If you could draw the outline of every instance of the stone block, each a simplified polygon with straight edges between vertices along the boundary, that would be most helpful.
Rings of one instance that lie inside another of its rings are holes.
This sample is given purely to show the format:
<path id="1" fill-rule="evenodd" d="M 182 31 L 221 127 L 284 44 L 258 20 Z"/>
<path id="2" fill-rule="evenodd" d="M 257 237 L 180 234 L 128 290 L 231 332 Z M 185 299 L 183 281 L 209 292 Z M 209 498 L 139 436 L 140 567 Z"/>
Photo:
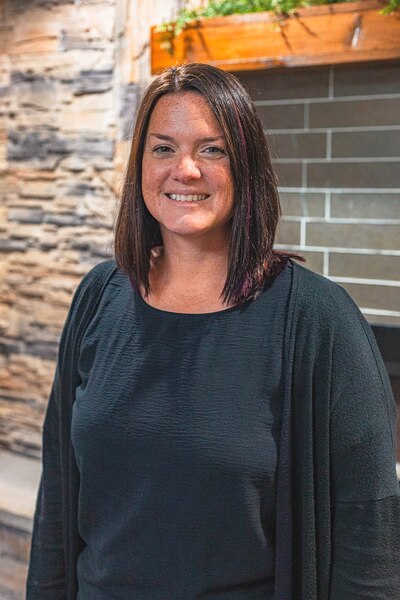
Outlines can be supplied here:
<path id="1" fill-rule="evenodd" d="M 25 313 L 18 309 L 14 306 L 10 306 L 7 311 L 7 322 L 6 327 L 4 331 L 4 335 L 14 338 L 23 338 L 26 334 L 28 330 L 31 320 L 29 313 Z"/>
<path id="2" fill-rule="evenodd" d="M 323 253 L 319 252 L 303 251 L 303 250 L 298 253 L 306 259 L 306 263 L 300 263 L 313 271 L 318 273 L 323 274 L 324 257 Z"/>
<path id="3" fill-rule="evenodd" d="M 281 159 L 290 158 L 322 158 L 326 157 L 327 151 L 327 141 L 325 133 L 289 133 L 285 134 L 274 134 L 267 137 L 272 157 Z"/>
<path id="4" fill-rule="evenodd" d="M 82 111 L 73 104 L 64 107 L 60 113 L 60 130 L 63 134 L 68 135 L 77 133 L 82 134 L 88 133 L 101 135 L 105 135 L 108 129 L 114 121 L 114 115 L 112 111 L 97 111 L 90 109 Z"/>
<path id="5" fill-rule="evenodd" d="M 338 277 L 349 277 L 370 279 L 391 280 L 395 280 L 400 281 L 400 261 L 398 256 L 360 254 L 330 253 L 329 258 L 329 274 Z M 384 293 L 384 287 L 381 292 Z"/>
<path id="6" fill-rule="evenodd" d="M 5 98 L 10 96 L 12 92 L 12 90 L 11 86 L 0 86 L 0 101 Z"/>
<path id="7" fill-rule="evenodd" d="M 25 240 L 32 241 L 38 239 L 39 234 L 40 230 L 36 224 L 32 224 L 28 223 L 20 222 L 17 227 L 12 224 L 9 225 L 9 235 L 10 239 L 21 240 Z"/>
<path id="8" fill-rule="evenodd" d="M 61 52 L 49 53 L 44 52 L 39 54 L 24 53 L 15 57 L 11 57 L 11 63 L 14 67 L 14 69 L 24 73 L 30 73 L 49 76 L 63 83 L 69 84 L 79 77 L 80 70 L 87 70 L 96 69 L 107 70 L 112 69 L 114 63 L 113 48 L 110 44 L 110 47 L 103 47 L 101 51 L 88 50 L 83 53 L 77 50 L 66 53 Z M 62 89 L 63 99 L 66 93 L 66 89 Z"/>
<path id="9" fill-rule="evenodd" d="M 71 98 L 71 101 L 64 103 L 73 105 L 73 110 L 84 112 L 92 111 L 100 113 L 106 111 L 114 111 L 115 107 L 115 98 L 112 90 L 101 93 L 94 93 L 78 95 Z"/>
<path id="10" fill-rule="evenodd" d="M 10 78 L 11 66 L 10 59 L 5 50 L 4 53 L 0 52 L 0 87 L 8 87 L 10 84 Z M 0 47 L 1 49 L 1 44 Z"/>
<path id="11" fill-rule="evenodd" d="M 398 250 L 400 235 L 400 225 L 391 225 L 387 224 L 378 226 L 371 224 L 355 224 L 341 223 L 315 222 L 306 224 L 306 244 L 312 246 L 356 248 L 394 250 Z"/>
<path id="12" fill-rule="evenodd" d="M 346 194 L 332 193 L 331 198 L 331 216 L 341 218 L 374 219 L 400 219 L 400 194 L 371 192 L 373 193 L 356 193 Z"/>
<path id="13" fill-rule="evenodd" d="M 73 83 L 74 96 L 90 94 L 100 94 L 108 91 L 112 88 L 113 82 L 113 70 L 82 70 L 79 75 L 79 76 Z"/>
<path id="14" fill-rule="evenodd" d="M 310 162 L 307 166 L 307 186 L 311 187 L 334 188 L 395 188 L 400 187 L 400 172 L 399 163 L 395 162 L 374 162 L 336 162 L 316 163 Z"/>
<path id="15" fill-rule="evenodd" d="M 81 158 L 77 156 L 69 156 L 62 160 L 59 165 L 63 171 L 75 173 L 81 173 L 86 170 L 88 166 L 88 162 Z"/>
<path id="16" fill-rule="evenodd" d="M 77 225 L 75 226 L 81 225 L 83 221 L 82 217 L 75 214 L 64 214 L 50 213 L 46 213 L 43 218 L 43 222 L 53 224 L 60 226 L 66 226 Z"/>
<path id="17" fill-rule="evenodd" d="M 18 110 L 15 106 L 12 119 L 10 117 L 8 129 L 16 129 L 30 131 L 36 131 L 45 130 L 56 131 L 59 129 L 60 119 L 60 114 L 55 110 L 42 110 L 31 107 L 26 107 L 22 110 Z"/>
<path id="18" fill-rule="evenodd" d="M 48 78 L 42 75 L 26 74 L 19 71 L 14 71 L 11 73 L 12 91 L 16 99 L 19 109 L 27 107 L 33 107 L 40 110 L 48 110 L 53 108 L 59 101 L 59 84 L 55 81 Z"/>
<path id="19" fill-rule="evenodd" d="M 352 158 L 357 157 L 377 157 L 381 158 L 390 157 L 400 157 L 400 130 L 395 130 L 391 131 L 378 131 L 332 132 L 332 157 L 348 157 Z M 400 121 L 400 109 L 399 111 L 399 123 Z"/>
<path id="20" fill-rule="evenodd" d="M 113 39 L 114 31 L 114 26 L 116 15 L 116 9 L 115 2 L 89 0 L 81 3 L 75 7 L 73 11 L 69 10 L 70 21 L 74 24 L 78 21 L 81 25 L 87 29 L 92 29 L 98 33 L 103 41 L 103 46 Z"/>
<path id="21" fill-rule="evenodd" d="M 77 212 L 82 217 L 84 217 L 85 223 L 90 226 L 110 227 L 112 224 L 115 211 L 116 208 L 114 200 L 100 195 L 88 195 L 81 199 Z"/>
<path id="22" fill-rule="evenodd" d="M 21 54 L 30 53 L 57 52 L 59 45 L 58 39 L 60 32 L 61 24 L 48 9 L 43 9 L 33 6 L 25 6 L 26 10 L 20 12 L 10 16 L 13 27 L 11 39 L 7 49 L 8 53 L 11 57 Z M 14 2 L 10 3 L 11 8 L 15 7 Z"/>
<path id="23" fill-rule="evenodd" d="M 120 140 L 128 140 L 132 138 L 133 133 L 134 121 L 139 95 L 139 84 L 130 83 L 128 84 L 123 84 L 120 95 L 121 99 L 121 106 L 119 114 L 119 128 L 120 130 L 118 138 Z"/>
<path id="24" fill-rule="evenodd" d="M 61 330 L 66 317 L 67 312 L 65 306 L 52 306 L 50 311 L 48 306 L 42 302 L 31 299 L 30 302 L 30 309 L 32 316 L 32 321 L 38 325 L 46 327 L 47 326 Z"/>
<path id="25" fill-rule="evenodd" d="M 54 161 L 54 156 L 63 156 L 69 153 L 67 142 L 59 136 L 57 132 L 49 130 L 35 131 L 20 130 L 16 129 L 9 130 L 8 145 L 8 149 L 7 156 L 9 160 L 18 161 L 26 161 L 33 160 L 44 161 L 49 158 L 51 162 Z"/>
<path id="26" fill-rule="evenodd" d="M 399 62 L 384 61 L 386 62 L 359 63 L 348 65 L 338 65 L 334 67 L 334 96 L 360 96 L 392 94 L 397 94 L 399 90 L 400 66 Z"/>
<path id="27" fill-rule="evenodd" d="M 332 127 L 349 127 L 389 125 L 399 125 L 400 98 L 385 98 L 378 99 L 347 100 L 345 101 L 338 100 L 318 103 L 319 102 L 311 103 L 309 109 L 309 122 L 311 128 Z"/>
<path id="28" fill-rule="evenodd" d="M 300 128 L 304 128 L 304 104 L 301 103 L 297 104 L 289 104 L 283 107 L 279 104 L 273 104 L 265 106 L 257 106 L 257 111 L 264 126 L 268 130 L 272 130 Z"/>
<path id="29" fill-rule="evenodd" d="M 298 222 L 287 221 L 281 220 L 278 225 L 276 239 L 276 243 L 285 246 L 300 245 L 300 223 Z"/>
<path id="30" fill-rule="evenodd" d="M 66 148 L 68 153 L 76 155 L 78 157 L 86 157 L 89 159 L 101 157 L 111 161 L 113 157 L 114 145 L 113 141 L 105 138 L 106 137 L 88 136 L 79 136 L 81 137 L 69 138 L 66 141 Z"/>
<path id="31" fill-rule="evenodd" d="M 278 187 L 302 187 L 302 165 L 300 161 L 295 163 L 282 161 L 277 161 L 273 160 L 273 168 L 277 179 Z"/>
<path id="32" fill-rule="evenodd" d="M 262 100 L 294 99 L 327 97 L 329 92 L 329 66 L 316 69 L 298 68 L 292 70 L 284 69 L 276 69 L 264 71 L 244 71 L 236 73 L 236 75 L 249 91 L 253 101 Z"/>
<path id="33" fill-rule="evenodd" d="M 25 582 L 27 574 L 27 563 L 4 556 L 1 556 L 0 579 L 0 593 L 2 600 L 23 600 L 25 592 Z M 3 535 L 1 528 L 0 530 L 0 536 Z"/>
<path id="34" fill-rule="evenodd" d="M 10 208 L 8 212 L 8 221 L 15 221 L 23 223 L 42 223 L 44 214 L 42 210 L 37 208 Z"/>
<path id="35" fill-rule="evenodd" d="M 28 242 L 26 241 L 15 240 L 5 239 L 0 239 L 0 251 L 3 252 L 25 252 L 28 248 Z"/>
<path id="36" fill-rule="evenodd" d="M 38 179 L 36 180 L 24 181 L 20 187 L 19 194 L 21 198 L 28 199 L 30 198 L 37 199 L 49 200 L 54 198 L 56 194 L 56 185 L 54 181 L 50 181 L 45 179 Z"/>
<path id="37" fill-rule="evenodd" d="M 348 292 L 359 307 L 364 308 L 393 311 L 400 311 L 400 295 L 398 287 L 373 285 L 359 285 L 355 283 L 348 283 L 344 284 L 341 284 Z"/>
<path id="38" fill-rule="evenodd" d="M 323 217 L 325 213 L 325 195 L 321 193 L 313 193 L 281 192 L 280 197 L 283 214 L 285 216 L 314 217 Z"/>
<path id="39" fill-rule="evenodd" d="M 100 243 L 90 243 L 89 248 L 90 254 L 94 257 L 104 259 L 111 258 L 113 254 L 113 250 L 111 244 L 104 241 Z"/>
<path id="40" fill-rule="evenodd" d="M 73 50 L 85 51 L 88 50 L 94 50 L 101 51 L 104 45 L 104 39 L 98 30 L 93 27 L 88 28 L 84 28 L 70 25 L 70 26 L 62 29 L 60 33 L 60 39 L 59 46 L 62 52 L 67 52 Z"/>

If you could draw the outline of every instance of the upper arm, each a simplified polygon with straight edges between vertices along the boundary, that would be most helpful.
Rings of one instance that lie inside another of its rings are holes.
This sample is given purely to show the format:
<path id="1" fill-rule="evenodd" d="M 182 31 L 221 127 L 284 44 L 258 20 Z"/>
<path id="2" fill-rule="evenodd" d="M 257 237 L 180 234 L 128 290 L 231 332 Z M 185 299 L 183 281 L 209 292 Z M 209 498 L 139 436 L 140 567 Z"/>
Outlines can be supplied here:
<path id="1" fill-rule="evenodd" d="M 387 373 L 372 332 L 357 308 L 350 305 L 347 323 L 337 328 L 333 345 L 333 361 L 331 395 L 331 418 L 330 427 L 331 463 L 333 492 L 335 500 L 354 501 L 383 498 L 399 492 L 396 474 L 395 432 L 396 418 L 396 408 Z"/>
<path id="2" fill-rule="evenodd" d="M 396 473 L 395 432 L 396 409 L 387 374 L 372 332 L 357 309 L 353 310 L 353 318 L 349 320 L 348 326 L 336 332 L 333 348 L 333 365 L 341 366 L 332 370 L 330 439 L 332 501 L 332 560 L 331 600 L 386 600 L 398 598 L 400 587 L 400 496 Z"/>

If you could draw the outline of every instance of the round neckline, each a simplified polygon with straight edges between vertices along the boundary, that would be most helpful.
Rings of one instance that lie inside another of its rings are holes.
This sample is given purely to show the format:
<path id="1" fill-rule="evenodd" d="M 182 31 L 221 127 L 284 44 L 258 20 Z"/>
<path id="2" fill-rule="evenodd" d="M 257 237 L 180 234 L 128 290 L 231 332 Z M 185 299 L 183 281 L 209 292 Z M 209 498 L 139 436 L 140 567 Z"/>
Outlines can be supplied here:
<path id="1" fill-rule="evenodd" d="M 222 315 L 230 313 L 238 309 L 241 309 L 247 306 L 252 301 L 247 299 L 244 303 L 229 307 L 219 310 L 210 312 L 192 313 L 187 313 L 171 311 L 161 309 L 154 307 L 146 302 L 140 293 L 136 288 L 133 288 L 140 305 L 150 312 L 164 316 L 192 318 L 207 317 Z"/>
<path id="2" fill-rule="evenodd" d="M 216 311 L 211 312 L 193 313 L 186 313 L 170 311 L 165 310 L 154 307 L 146 302 L 140 293 L 138 289 L 130 285 L 137 300 L 137 304 L 150 313 L 160 316 L 173 318 L 182 317 L 191 319 L 209 317 L 217 317 L 232 313 L 237 310 L 241 311 L 262 298 L 264 294 L 273 283 L 277 277 L 289 267 L 292 265 L 289 261 L 284 267 L 280 273 L 265 281 L 262 292 L 255 300 L 249 299 L 242 303 L 237 305 Z"/>

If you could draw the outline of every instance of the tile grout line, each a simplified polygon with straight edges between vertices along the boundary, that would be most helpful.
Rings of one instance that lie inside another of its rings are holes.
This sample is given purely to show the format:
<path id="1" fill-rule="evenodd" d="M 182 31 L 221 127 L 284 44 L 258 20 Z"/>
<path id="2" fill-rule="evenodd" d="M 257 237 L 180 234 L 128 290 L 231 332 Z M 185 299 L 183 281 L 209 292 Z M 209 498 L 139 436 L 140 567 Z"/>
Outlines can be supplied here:
<path id="1" fill-rule="evenodd" d="M 400 131 L 400 125 L 395 123 L 391 125 L 373 125 L 347 126 L 341 126 L 309 127 L 307 131 L 303 128 L 276 128 L 276 129 L 265 127 L 263 132 L 267 135 L 285 135 L 311 133 L 326 133 L 328 129 L 334 132 L 352 133 L 396 131 Z"/>
<path id="2" fill-rule="evenodd" d="M 325 219 L 327 220 L 331 218 L 331 194 L 330 190 L 327 190 L 325 194 Z"/>
<path id="3" fill-rule="evenodd" d="M 327 277 L 328 275 L 329 277 L 329 250 L 325 250 L 323 254 L 323 275 Z"/>
<path id="4" fill-rule="evenodd" d="M 332 160 L 332 130 L 330 129 L 328 129 L 326 133 L 327 133 L 327 146 L 326 159 L 330 160 L 331 158 Z"/>
<path id="5" fill-rule="evenodd" d="M 371 101 L 394 100 L 400 99 L 400 93 L 392 93 L 390 94 L 377 94 L 365 95 L 343 96 L 330 96 L 295 98 L 287 98 L 268 100 L 257 100 L 253 101 L 254 105 L 262 107 L 267 106 L 296 105 L 306 102 L 314 104 L 320 103 L 321 104 L 330 104 L 334 102 L 356 102 Z"/>
<path id="6" fill-rule="evenodd" d="M 400 281 L 393 280 L 371 279 L 364 278 L 348 277 L 330 276 L 329 278 L 333 281 L 339 283 L 345 283 L 361 285 L 379 286 L 388 287 L 400 287 Z"/>
<path id="7" fill-rule="evenodd" d="M 372 194 L 386 194 L 400 194 L 400 188 L 374 188 L 370 187 L 366 188 L 357 188 L 335 187 L 309 187 L 308 189 L 304 189 L 304 187 L 292 186 L 279 186 L 279 192 L 316 193 L 324 193 L 328 191 L 338 194 L 351 194 L 355 193 Z"/>
<path id="8" fill-rule="evenodd" d="M 282 216 L 282 220 L 289 222 L 299 222 L 302 218 L 308 223 L 339 225 L 381 225 L 396 226 L 400 225 L 400 219 L 390 219 L 368 218 L 353 218 L 337 217 L 323 216 L 287 215 Z M 329 211 L 330 207 L 325 207 Z"/>
<path id="9" fill-rule="evenodd" d="M 320 164 L 361 164 L 370 163 L 374 164 L 379 163 L 386 164 L 399 163 L 400 161 L 400 156 L 396 157 L 379 157 L 372 156 L 368 157 L 338 157 L 327 159 L 326 157 L 322 158 L 311 157 L 287 158 L 280 158 L 272 159 L 272 164 L 285 164 L 283 163 L 292 164 L 297 164 L 301 162 Z"/>
<path id="10" fill-rule="evenodd" d="M 306 102 L 304 104 L 304 130 L 306 130 L 306 132 L 309 128 L 309 104 L 310 103 Z"/>
<path id="11" fill-rule="evenodd" d="M 363 255 L 374 256 L 379 256 L 400 257 L 400 250 L 390 250 L 371 248 L 372 249 L 365 248 L 361 248 L 334 246 L 316 246 L 310 245 L 305 249 L 309 252 L 313 252 L 320 253 L 328 250 L 330 253 L 347 254 L 353 254 L 361 256 Z M 288 249 L 296 251 L 301 251 L 302 249 L 299 245 L 293 244 L 276 244 L 275 247 L 279 249 Z"/>
<path id="12" fill-rule="evenodd" d="M 329 99 L 334 99 L 334 67 L 332 66 L 330 66 L 329 71 L 328 91 L 328 95 Z"/>
<path id="13" fill-rule="evenodd" d="M 307 188 L 307 163 L 304 161 L 302 161 L 302 168 L 301 172 L 302 180 L 302 188 L 305 189 Z"/>
<path id="14" fill-rule="evenodd" d="M 394 311 L 383 309 L 378 309 L 363 307 L 359 309 L 364 313 L 379 316 L 389 316 L 400 317 L 400 311 Z"/>
<path id="15" fill-rule="evenodd" d="M 307 247 L 306 246 L 306 221 L 305 219 L 301 219 L 300 224 L 300 246 L 303 248 Z"/>

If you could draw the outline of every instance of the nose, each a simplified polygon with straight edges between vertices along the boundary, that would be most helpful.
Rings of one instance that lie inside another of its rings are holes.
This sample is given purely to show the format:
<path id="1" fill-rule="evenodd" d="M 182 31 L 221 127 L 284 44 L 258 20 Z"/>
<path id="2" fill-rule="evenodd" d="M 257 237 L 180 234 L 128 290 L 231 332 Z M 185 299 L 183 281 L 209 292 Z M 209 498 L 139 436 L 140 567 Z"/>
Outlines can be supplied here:
<path id="1" fill-rule="evenodd" d="M 197 179 L 201 178 L 201 172 L 199 167 L 196 161 L 190 155 L 185 155 L 178 159 L 171 174 L 172 178 L 176 180 L 183 181 Z"/>

